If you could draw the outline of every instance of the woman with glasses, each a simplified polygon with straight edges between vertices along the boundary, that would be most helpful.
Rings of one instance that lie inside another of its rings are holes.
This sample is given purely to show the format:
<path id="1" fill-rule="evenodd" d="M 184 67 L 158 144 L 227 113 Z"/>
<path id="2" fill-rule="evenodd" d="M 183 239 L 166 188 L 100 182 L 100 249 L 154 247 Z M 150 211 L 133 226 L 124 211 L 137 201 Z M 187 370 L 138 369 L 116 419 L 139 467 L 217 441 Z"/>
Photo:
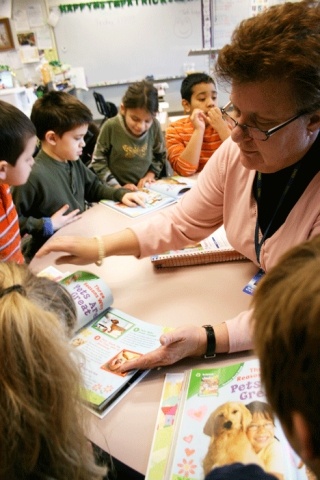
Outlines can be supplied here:
<path id="1" fill-rule="evenodd" d="M 310 0 L 273 6 L 259 15 L 243 21 L 235 30 L 230 43 L 221 48 L 215 70 L 221 81 L 230 85 L 230 105 L 222 110 L 233 128 L 230 137 L 219 147 L 200 174 L 196 186 L 173 207 L 124 231 L 103 237 L 103 255 L 133 254 L 138 258 L 173 249 L 179 249 L 205 238 L 223 223 L 232 246 L 267 272 L 277 261 L 280 255 L 293 246 L 320 233 L 320 163 L 319 159 L 320 139 L 320 3 Z M 234 352 L 252 348 L 250 312 L 243 312 L 235 318 L 212 327 L 190 326 L 177 328 L 161 337 L 162 346 L 155 351 L 121 367 L 123 371 L 130 368 L 149 368 L 173 363 L 187 356 L 204 355 L 211 357 L 220 352 Z M 61 258 L 60 262 L 82 264 L 96 262 L 100 251 L 95 241 L 88 242 L 88 238 L 56 237 L 41 249 L 39 256 L 55 251 L 64 251 L 69 254 Z"/>

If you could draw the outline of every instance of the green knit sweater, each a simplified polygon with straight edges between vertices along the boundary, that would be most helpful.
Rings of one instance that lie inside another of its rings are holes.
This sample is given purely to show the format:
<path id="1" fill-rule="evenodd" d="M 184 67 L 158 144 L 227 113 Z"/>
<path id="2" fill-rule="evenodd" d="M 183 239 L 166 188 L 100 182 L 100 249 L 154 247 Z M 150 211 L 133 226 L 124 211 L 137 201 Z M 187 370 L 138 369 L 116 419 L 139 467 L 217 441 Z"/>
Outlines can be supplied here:
<path id="1" fill-rule="evenodd" d="M 136 137 L 129 133 L 125 125 L 122 115 L 118 114 L 117 116 L 107 120 L 102 127 L 95 148 L 93 155 L 93 161 L 90 167 L 98 176 L 101 180 L 106 182 L 110 185 L 124 185 L 130 183 L 137 184 L 149 171 L 153 172 L 156 178 L 158 178 L 165 164 L 166 154 L 164 140 L 159 122 L 156 118 L 149 129 L 140 137 Z"/>
<path id="2" fill-rule="evenodd" d="M 61 162 L 53 159 L 41 150 L 37 156 L 36 161 L 26 184 L 13 188 L 13 199 L 18 212 L 21 236 L 28 234 L 32 236 L 27 242 L 23 252 L 28 262 L 40 247 L 54 233 L 50 217 L 66 204 L 70 205 L 67 214 L 78 208 L 82 213 L 86 208 L 87 204 L 105 199 L 120 201 L 128 190 L 122 188 L 116 189 L 108 186 L 101 182 L 94 173 L 87 168 L 80 160 L 75 161 Z"/>

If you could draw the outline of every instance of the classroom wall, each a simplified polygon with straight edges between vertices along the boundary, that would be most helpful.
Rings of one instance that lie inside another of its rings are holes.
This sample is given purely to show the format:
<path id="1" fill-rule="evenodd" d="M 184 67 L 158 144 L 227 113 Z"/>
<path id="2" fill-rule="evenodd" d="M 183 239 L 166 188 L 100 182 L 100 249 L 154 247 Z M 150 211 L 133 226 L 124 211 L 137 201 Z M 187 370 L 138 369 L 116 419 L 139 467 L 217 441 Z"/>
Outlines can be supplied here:
<path id="1" fill-rule="evenodd" d="M 38 16 L 42 16 L 42 25 L 32 26 L 30 21 L 30 30 L 41 33 L 42 44 L 46 40 L 43 29 L 47 31 L 49 45 L 58 50 L 59 60 L 75 68 L 84 67 L 88 90 L 78 90 L 77 95 L 92 111 L 95 119 L 100 117 L 93 98 L 93 91 L 97 90 L 104 95 L 106 99 L 118 105 L 129 83 L 143 78 L 147 75 L 153 75 L 156 81 L 166 81 L 169 85 L 164 99 L 169 103 L 169 112 L 181 112 L 180 86 L 188 63 L 192 63 L 195 70 L 205 71 L 211 74 L 214 56 L 206 55 L 188 56 L 189 50 L 202 50 L 201 0 L 168 0 L 165 4 L 157 0 L 148 1 L 142 6 L 142 0 L 135 0 L 132 6 L 109 7 L 90 10 L 87 6 L 74 12 L 60 13 L 58 6 L 64 2 L 60 0 L 35 0 L 31 3 L 26 0 L 12 0 L 12 9 L 13 29 L 16 23 L 21 30 L 26 9 L 30 15 L 30 6 L 34 7 Z M 212 47 L 219 48 L 228 41 L 234 28 L 241 20 L 250 16 L 254 5 L 279 3 L 285 0 L 212 0 Z M 17 80 L 23 84 L 27 82 L 40 83 L 40 62 L 22 63 L 17 49 L 0 53 L 0 64 L 8 64 L 15 71 Z M 220 107 L 228 100 L 228 93 L 218 86 Z M 46 20 L 53 15 L 57 23 L 53 26 L 48 25 Z"/>

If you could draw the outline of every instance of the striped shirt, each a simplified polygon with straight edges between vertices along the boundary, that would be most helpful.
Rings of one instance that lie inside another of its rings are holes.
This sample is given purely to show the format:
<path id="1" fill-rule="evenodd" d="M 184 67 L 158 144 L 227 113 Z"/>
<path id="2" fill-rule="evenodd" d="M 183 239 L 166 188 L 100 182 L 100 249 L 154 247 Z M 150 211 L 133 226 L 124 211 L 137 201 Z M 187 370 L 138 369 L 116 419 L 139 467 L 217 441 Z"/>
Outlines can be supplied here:
<path id="1" fill-rule="evenodd" d="M 25 262 L 21 250 L 21 240 L 17 212 L 13 203 L 9 185 L 5 184 L 0 184 L 0 261 L 2 262 L 13 261 L 20 264 Z"/>
<path id="2" fill-rule="evenodd" d="M 207 126 L 204 133 L 203 141 L 198 165 L 193 165 L 181 158 L 181 156 L 191 138 L 194 131 L 194 127 L 189 116 L 172 123 L 167 127 L 166 134 L 166 143 L 168 159 L 174 171 L 180 175 L 185 176 L 189 176 L 202 170 L 204 166 L 214 152 L 222 143 L 222 141 L 214 128 L 210 125 Z"/>

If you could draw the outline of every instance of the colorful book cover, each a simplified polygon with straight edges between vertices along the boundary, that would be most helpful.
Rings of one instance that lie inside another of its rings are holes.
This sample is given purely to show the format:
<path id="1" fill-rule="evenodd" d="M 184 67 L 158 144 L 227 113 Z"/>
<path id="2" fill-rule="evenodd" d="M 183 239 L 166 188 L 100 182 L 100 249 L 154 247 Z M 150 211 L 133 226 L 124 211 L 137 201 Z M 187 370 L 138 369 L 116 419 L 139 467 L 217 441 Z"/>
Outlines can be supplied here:
<path id="1" fill-rule="evenodd" d="M 184 373 L 170 373 L 165 376 L 161 399 L 156 422 L 156 427 L 153 439 L 145 480 L 163 480 L 165 469 L 171 446 L 173 434 L 174 423 L 179 402 L 181 394 L 182 385 L 184 377 Z"/>
<path id="2" fill-rule="evenodd" d="M 256 358 L 249 361 L 228 366 L 208 369 L 193 369 L 186 374 L 181 400 L 176 418 L 172 446 L 163 480 L 202 480 L 212 468 L 233 462 L 256 463 L 281 480 L 308 480 L 306 469 L 289 445 L 278 421 L 273 415 L 261 386 L 259 362 Z"/>

